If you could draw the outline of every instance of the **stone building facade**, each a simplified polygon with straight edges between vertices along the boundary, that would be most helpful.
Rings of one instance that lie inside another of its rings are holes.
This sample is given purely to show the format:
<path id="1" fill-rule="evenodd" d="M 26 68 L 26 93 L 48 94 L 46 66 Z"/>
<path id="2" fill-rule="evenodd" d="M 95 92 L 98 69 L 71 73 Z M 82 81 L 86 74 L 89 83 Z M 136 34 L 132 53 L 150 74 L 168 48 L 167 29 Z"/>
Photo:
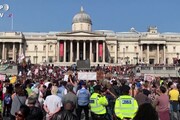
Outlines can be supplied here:
<path id="1" fill-rule="evenodd" d="M 92 31 L 92 21 L 89 15 L 81 8 L 80 12 L 76 14 L 73 18 L 72 23 L 72 32 L 50 32 L 46 33 L 24 32 L 0 32 L 0 59 L 4 59 L 16 61 L 19 55 L 23 53 L 26 57 L 26 59 L 30 59 L 32 63 L 41 63 L 45 62 L 52 63 L 59 65 L 70 65 L 74 63 L 78 60 L 84 60 L 89 59 L 91 62 L 91 64 L 120 64 L 118 65 L 127 64 L 145 63 L 150 64 L 172 64 L 179 58 L 180 46 L 180 33 L 159 33 L 156 27 L 149 27 L 147 32 L 139 32 L 132 28 L 127 32 L 116 32 L 108 30 L 96 30 Z"/>

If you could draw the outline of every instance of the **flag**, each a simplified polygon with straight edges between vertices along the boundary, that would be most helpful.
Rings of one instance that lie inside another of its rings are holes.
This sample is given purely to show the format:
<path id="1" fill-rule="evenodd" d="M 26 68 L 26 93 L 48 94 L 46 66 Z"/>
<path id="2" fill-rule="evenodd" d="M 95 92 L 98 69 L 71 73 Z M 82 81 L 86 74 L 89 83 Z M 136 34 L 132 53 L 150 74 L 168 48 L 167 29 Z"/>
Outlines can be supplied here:
<path id="1" fill-rule="evenodd" d="M 8 15 L 8 17 L 12 17 L 14 15 L 12 13 Z"/>
<path id="2" fill-rule="evenodd" d="M 14 17 L 12 13 L 11 12 L 8 16 L 10 19 L 11 17 L 11 31 L 13 31 L 13 26 L 14 22 L 13 24 L 14 20 L 13 21 Z"/>

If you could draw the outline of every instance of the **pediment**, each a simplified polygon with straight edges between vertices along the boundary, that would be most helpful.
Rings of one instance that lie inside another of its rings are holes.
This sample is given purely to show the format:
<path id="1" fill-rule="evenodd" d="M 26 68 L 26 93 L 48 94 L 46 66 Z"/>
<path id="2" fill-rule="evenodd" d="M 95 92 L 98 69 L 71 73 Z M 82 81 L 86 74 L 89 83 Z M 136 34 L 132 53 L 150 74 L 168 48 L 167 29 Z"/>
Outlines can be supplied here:
<path id="1" fill-rule="evenodd" d="M 72 32 L 60 33 L 56 35 L 61 36 L 77 36 L 90 37 L 105 37 L 105 35 L 103 34 L 92 32 L 78 31 L 74 32 Z"/>

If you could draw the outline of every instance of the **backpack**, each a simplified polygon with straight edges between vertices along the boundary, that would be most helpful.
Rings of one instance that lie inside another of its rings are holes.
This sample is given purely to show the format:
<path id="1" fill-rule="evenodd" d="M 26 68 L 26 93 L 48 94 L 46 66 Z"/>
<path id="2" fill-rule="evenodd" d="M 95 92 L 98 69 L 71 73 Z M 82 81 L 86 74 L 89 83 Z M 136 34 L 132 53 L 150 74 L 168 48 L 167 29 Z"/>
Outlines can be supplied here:
<path id="1" fill-rule="evenodd" d="M 80 89 L 77 97 L 78 97 L 78 105 L 83 106 L 85 106 L 89 104 L 89 100 L 90 94 L 89 96 L 88 90 L 84 89 Z"/>
<path id="2" fill-rule="evenodd" d="M 10 95 L 6 95 L 4 98 L 4 103 L 7 104 L 11 104 L 11 102 L 12 100 Z"/>

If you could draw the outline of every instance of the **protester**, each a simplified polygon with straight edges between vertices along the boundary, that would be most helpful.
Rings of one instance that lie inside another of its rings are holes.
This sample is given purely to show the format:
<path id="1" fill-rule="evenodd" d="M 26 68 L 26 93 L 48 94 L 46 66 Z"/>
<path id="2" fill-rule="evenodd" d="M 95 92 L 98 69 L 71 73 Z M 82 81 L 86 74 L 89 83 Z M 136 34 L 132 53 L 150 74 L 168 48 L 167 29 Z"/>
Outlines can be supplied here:
<path id="1" fill-rule="evenodd" d="M 84 111 L 85 115 L 85 120 L 89 120 L 89 104 L 90 94 L 88 90 L 86 88 L 86 82 L 83 82 L 81 83 L 82 87 L 81 89 L 77 91 L 77 100 L 78 98 L 77 107 L 77 112 L 78 120 L 82 119 L 81 118 L 81 114 L 82 110 Z"/>
<path id="2" fill-rule="evenodd" d="M 70 67 L 66 66 L 43 65 L 35 64 L 37 65 L 27 64 L 23 63 L 18 65 L 21 67 L 18 73 L 17 79 L 15 83 L 10 84 L 9 76 L 7 76 L 6 81 L 3 82 L 3 93 L 2 98 L 4 102 L 6 93 L 10 93 L 12 100 L 12 104 L 11 113 L 15 120 L 15 112 L 18 111 L 21 105 L 17 98 L 18 95 L 17 88 L 22 87 L 24 94 L 19 96 L 20 100 L 24 105 L 24 100 L 30 109 L 29 117 L 36 116 L 35 112 L 37 108 L 37 113 L 41 111 L 43 112 L 43 117 L 47 119 L 51 119 L 52 116 L 59 114 L 57 119 L 63 118 L 67 115 L 73 116 L 74 119 L 78 118 L 79 120 L 85 113 L 86 119 L 90 119 L 90 117 L 97 119 L 116 120 L 115 116 L 119 116 L 118 111 L 117 101 L 124 95 L 124 91 L 129 85 L 128 89 L 131 88 L 126 95 L 132 100 L 137 101 L 137 105 L 140 106 L 145 103 L 152 103 L 153 102 L 156 106 L 159 117 L 161 118 L 161 112 L 159 109 L 163 103 L 160 98 L 164 94 L 162 91 L 158 91 L 159 85 L 165 86 L 169 85 L 169 90 L 167 90 L 167 94 L 170 95 L 170 102 L 166 99 L 167 103 L 171 103 L 171 108 L 170 110 L 173 116 L 177 118 L 179 109 L 178 107 L 174 110 L 172 106 L 176 102 L 179 96 L 172 91 L 173 85 L 177 85 L 176 81 L 158 77 L 151 81 L 144 79 L 144 76 L 135 76 L 134 71 L 135 66 L 131 65 L 117 66 L 92 66 L 92 70 L 85 70 L 85 72 L 99 72 L 103 75 L 97 75 L 97 80 L 91 81 L 86 81 L 86 86 L 84 81 L 78 79 L 78 72 Z M 73 114 L 71 114 L 72 110 L 66 110 L 65 107 L 68 101 L 73 102 Z M 35 105 L 30 99 L 31 103 L 28 102 L 31 97 L 36 99 Z M 129 110 L 128 113 L 135 113 L 131 117 L 137 115 L 133 110 Z M 81 90 L 85 91 L 89 95 L 85 94 L 81 95 Z M 78 103 L 78 100 L 87 101 L 82 103 Z M 123 114 L 123 110 L 122 107 L 119 111 Z M 92 114 L 86 114 L 88 110 Z M 9 87 L 11 92 L 7 92 Z M 88 99 L 87 95 L 92 96 Z M 74 113 L 78 115 L 75 118 L 74 114 Z M 176 96 L 176 100 L 172 98 L 175 98 L 172 96 Z M 179 106 L 179 102 L 177 102 L 177 106 Z M 75 112 L 76 108 L 78 108 L 76 113 Z M 136 103 L 134 108 L 137 107 Z M 84 70 L 80 71 L 84 73 Z M 88 100 L 90 108 L 88 106 Z M 126 100 L 125 103 L 129 103 Z M 83 109 L 86 112 L 82 112 Z M 28 99 L 26 100 L 26 96 Z M 101 110 L 101 112 L 97 112 Z M 164 113 L 162 113 L 165 117 Z M 165 112 L 168 113 L 168 111 Z M 117 118 L 120 119 L 120 117 Z"/>
<path id="3" fill-rule="evenodd" d="M 19 109 L 21 105 L 25 105 L 26 98 L 25 94 L 25 90 L 20 86 L 18 87 L 17 87 L 15 91 L 16 91 L 16 93 L 13 99 L 12 100 L 12 105 L 10 113 L 11 113 L 11 120 L 15 120 L 15 114 Z"/>
<path id="4" fill-rule="evenodd" d="M 138 110 L 134 118 L 132 119 L 135 120 L 159 120 L 158 115 L 156 111 L 152 105 L 153 104 L 147 103 L 143 103 L 145 104 L 140 105 Z M 164 120 L 163 118 L 162 120 Z"/>
<path id="5" fill-rule="evenodd" d="M 15 113 L 15 117 L 16 119 L 14 120 L 26 120 L 30 110 L 28 106 L 24 105 L 21 105 L 20 109 L 16 112 Z"/>
<path id="6" fill-rule="evenodd" d="M 178 100 L 179 96 L 179 92 L 177 88 L 176 84 L 172 84 L 171 87 L 172 88 L 169 92 L 169 95 L 170 99 L 169 97 L 170 101 L 170 107 L 171 119 L 173 120 L 175 120 L 173 119 L 178 120 L 179 116 L 179 101 Z"/>
<path id="7" fill-rule="evenodd" d="M 12 102 L 12 100 L 9 88 L 7 86 L 6 92 L 4 96 L 3 105 L 3 118 L 5 116 L 9 117 L 10 113 L 11 106 Z"/>
<path id="8" fill-rule="evenodd" d="M 37 101 L 37 97 L 35 96 L 31 96 L 33 95 L 29 96 L 28 101 L 27 99 L 28 103 L 28 107 L 30 108 L 30 111 L 26 119 L 27 120 L 43 120 L 43 113 L 40 107 L 36 107 L 35 105 Z"/>
<path id="9" fill-rule="evenodd" d="M 137 93 L 135 97 L 135 98 L 137 102 L 139 107 L 141 104 L 148 103 L 152 103 L 151 99 L 147 96 L 148 95 L 143 94 L 143 92 L 142 88 L 138 88 Z"/>
<path id="10" fill-rule="evenodd" d="M 169 102 L 169 98 L 167 94 L 166 93 L 166 89 L 163 85 L 162 87 L 161 85 L 160 90 L 158 90 L 158 93 L 159 95 L 156 99 L 154 103 L 156 107 L 157 113 L 158 111 L 158 115 L 160 119 L 161 120 L 170 120 L 169 113 L 169 105 L 170 107 Z"/>
<path id="11" fill-rule="evenodd" d="M 78 120 L 77 116 L 73 114 L 74 108 L 75 105 L 74 105 L 72 101 L 66 101 L 66 103 L 64 105 L 64 110 L 57 113 L 53 115 L 52 120 Z"/>
<path id="12" fill-rule="evenodd" d="M 44 109 L 46 113 L 46 119 L 49 120 L 50 120 L 53 115 L 61 110 L 62 104 L 61 98 L 57 96 L 57 94 L 58 88 L 56 86 L 52 86 L 51 94 L 53 94 L 48 96 L 47 96 L 44 102 Z"/>
<path id="13" fill-rule="evenodd" d="M 78 105 L 77 104 L 77 97 L 75 93 L 73 91 L 73 86 L 70 84 L 69 84 L 66 86 L 67 90 L 67 94 L 65 95 L 64 96 L 62 100 L 63 104 L 64 104 L 68 101 L 72 101 L 74 105 Z M 75 107 L 76 107 L 77 106 L 75 106 Z"/>

